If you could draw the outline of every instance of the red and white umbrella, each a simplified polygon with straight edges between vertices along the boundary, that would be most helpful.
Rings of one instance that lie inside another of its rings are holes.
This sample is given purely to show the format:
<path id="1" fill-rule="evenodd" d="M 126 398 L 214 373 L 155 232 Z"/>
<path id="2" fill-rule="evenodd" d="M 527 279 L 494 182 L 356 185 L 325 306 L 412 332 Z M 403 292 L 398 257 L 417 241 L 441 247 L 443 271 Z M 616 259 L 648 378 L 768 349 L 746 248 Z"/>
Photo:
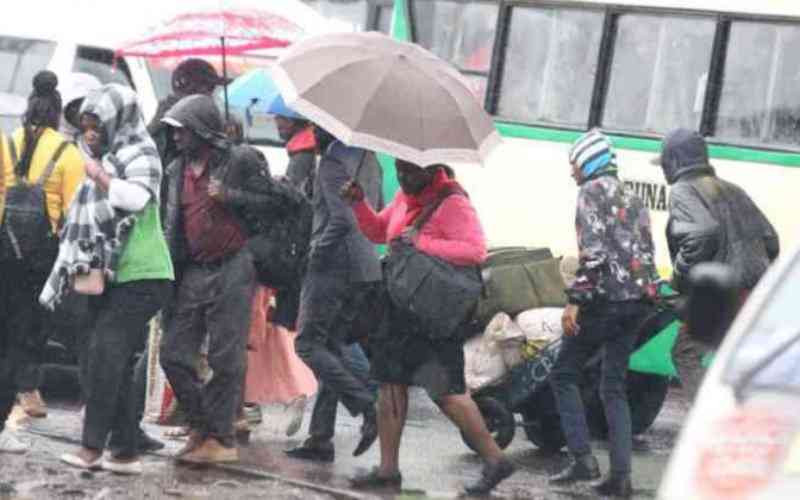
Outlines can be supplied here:
<path id="1" fill-rule="evenodd" d="M 211 56 L 222 56 L 223 77 L 227 82 L 226 56 L 238 55 L 271 48 L 285 47 L 303 38 L 307 33 L 303 28 L 283 14 L 262 9 L 212 8 L 193 11 L 182 12 L 148 30 L 142 37 L 122 44 L 116 51 L 117 56 L 134 56 L 150 58 L 165 58 Z M 225 110 L 227 116 L 228 108 L 226 90 L 225 95 Z"/>

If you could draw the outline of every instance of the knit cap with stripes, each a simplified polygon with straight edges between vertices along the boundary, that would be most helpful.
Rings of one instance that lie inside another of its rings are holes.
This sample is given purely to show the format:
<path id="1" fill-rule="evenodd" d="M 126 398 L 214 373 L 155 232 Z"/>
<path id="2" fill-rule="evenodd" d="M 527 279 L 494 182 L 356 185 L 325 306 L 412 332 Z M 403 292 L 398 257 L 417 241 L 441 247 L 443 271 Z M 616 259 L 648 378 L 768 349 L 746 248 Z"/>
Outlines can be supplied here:
<path id="1" fill-rule="evenodd" d="M 593 129 L 580 137 L 573 145 L 570 151 L 569 158 L 570 162 L 576 165 L 580 168 L 583 178 L 585 179 L 600 171 L 616 170 L 617 166 L 616 159 L 616 154 L 608 137 L 597 129 Z"/>

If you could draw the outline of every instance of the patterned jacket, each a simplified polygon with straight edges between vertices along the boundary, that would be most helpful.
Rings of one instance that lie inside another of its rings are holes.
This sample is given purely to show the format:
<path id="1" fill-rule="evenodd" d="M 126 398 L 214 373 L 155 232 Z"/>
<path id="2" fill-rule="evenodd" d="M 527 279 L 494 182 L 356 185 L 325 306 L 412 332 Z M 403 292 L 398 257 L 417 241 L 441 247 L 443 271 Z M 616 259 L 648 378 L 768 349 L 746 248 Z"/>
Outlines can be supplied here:
<path id="1" fill-rule="evenodd" d="M 568 301 L 573 304 L 586 305 L 607 302 L 635 301 L 655 294 L 655 283 L 658 278 L 654 262 L 654 249 L 648 211 L 640 199 L 623 185 L 613 172 L 605 172 L 588 178 L 581 184 L 577 201 L 576 224 L 579 252 L 579 266 L 574 284 L 567 290 Z"/>

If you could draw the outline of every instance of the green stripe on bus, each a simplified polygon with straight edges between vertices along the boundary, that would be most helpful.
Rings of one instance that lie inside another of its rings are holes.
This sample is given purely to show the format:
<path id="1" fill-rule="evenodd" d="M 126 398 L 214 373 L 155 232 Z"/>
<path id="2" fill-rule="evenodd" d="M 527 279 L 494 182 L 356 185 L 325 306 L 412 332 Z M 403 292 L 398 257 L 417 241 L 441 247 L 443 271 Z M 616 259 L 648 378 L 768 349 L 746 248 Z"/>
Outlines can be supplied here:
<path id="1" fill-rule="evenodd" d="M 393 16 L 392 37 L 400 40 L 407 41 L 411 41 L 411 34 L 408 19 L 407 5 L 406 0 L 395 0 L 393 12 Z"/>
<path id="2" fill-rule="evenodd" d="M 770 164 L 792 167 L 800 167 L 800 154 L 795 153 L 759 150 L 733 146 L 709 145 L 709 151 L 711 158 Z M 547 141 L 571 143 L 575 141 L 583 132 L 554 129 L 501 122 L 496 122 L 497 129 L 503 136 Z M 659 152 L 661 140 L 616 136 L 612 135 L 613 144 L 618 148 L 632 150 L 652 152 Z"/>

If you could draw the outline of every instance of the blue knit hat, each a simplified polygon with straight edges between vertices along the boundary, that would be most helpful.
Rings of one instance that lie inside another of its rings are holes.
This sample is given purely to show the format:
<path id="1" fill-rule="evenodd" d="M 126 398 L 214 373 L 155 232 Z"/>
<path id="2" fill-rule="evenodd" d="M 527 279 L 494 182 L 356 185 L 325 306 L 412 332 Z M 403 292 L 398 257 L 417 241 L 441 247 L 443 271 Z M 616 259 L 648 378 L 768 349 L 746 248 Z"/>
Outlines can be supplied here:
<path id="1" fill-rule="evenodd" d="M 575 164 L 580 168 L 583 178 L 587 178 L 592 175 L 602 170 L 616 170 L 617 166 L 616 159 L 616 154 L 608 137 L 602 133 L 599 129 L 593 129 L 580 137 L 573 145 L 569 154 L 569 159 L 571 163 Z"/>

